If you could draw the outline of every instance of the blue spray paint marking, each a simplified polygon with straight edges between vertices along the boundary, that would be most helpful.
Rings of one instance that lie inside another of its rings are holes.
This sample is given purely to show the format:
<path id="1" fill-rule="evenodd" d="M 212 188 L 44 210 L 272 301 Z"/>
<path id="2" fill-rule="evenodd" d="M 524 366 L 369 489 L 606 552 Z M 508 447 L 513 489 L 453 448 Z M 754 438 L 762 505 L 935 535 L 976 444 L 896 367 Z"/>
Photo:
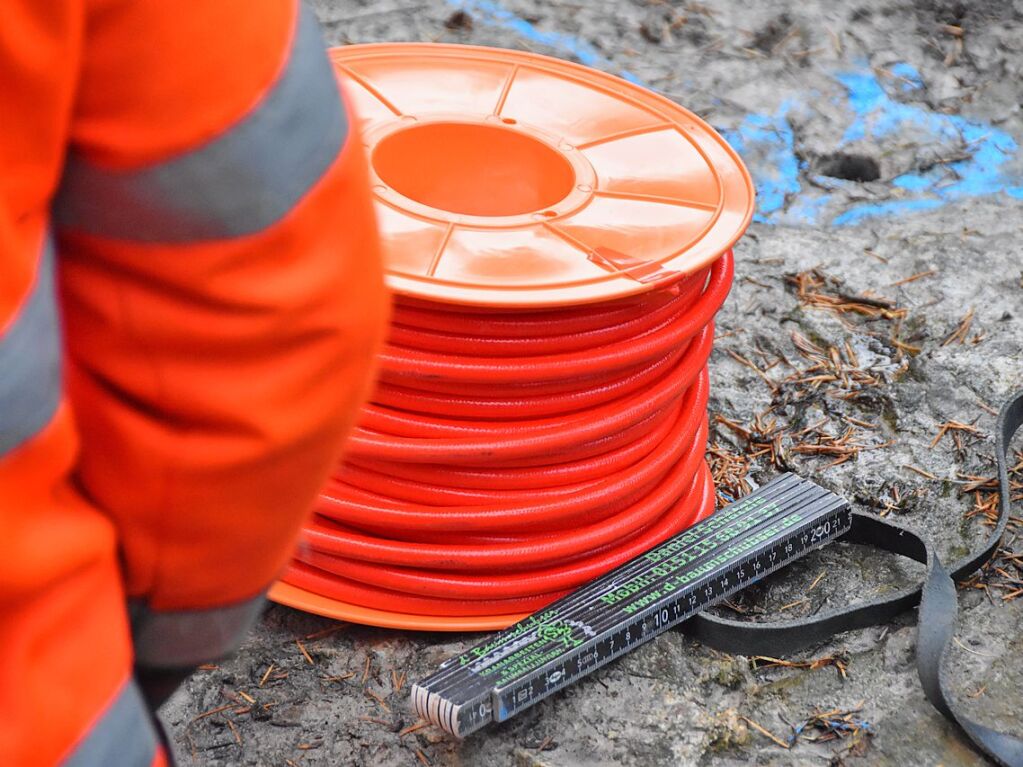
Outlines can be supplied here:
<path id="1" fill-rule="evenodd" d="M 843 144 L 909 130 L 921 144 L 966 145 L 969 158 L 939 165 L 923 173 L 905 173 L 890 181 L 899 196 L 870 203 L 859 203 L 836 214 L 835 208 L 844 201 L 829 191 L 804 187 L 800 177 L 807 169 L 797 155 L 793 131 L 787 116 L 799 106 L 791 100 L 784 101 L 773 114 L 748 113 L 737 126 L 716 128 L 749 165 L 758 193 L 756 222 L 851 225 L 873 216 L 895 215 L 932 209 L 962 198 L 1003 193 L 1023 200 L 1023 185 L 1003 172 L 1004 166 L 1020 149 L 1011 134 L 984 123 L 957 116 L 936 113 L 917 105 L 894 100 L 864 61 L 859 71 L 840 73 L 834 77 L 846 90 L 845 102 L 853 118 L 841 139 Z M 589 66 L 616 72 L 615 66 L 593 46 L 568 33 L 543 31 L 494 0 L 445 0 L 450 5 L 466 11 L 482 23 L 507 29 L 527 40 L 548 46 Z M 925 88 L 920 72 L 904 61 L 890 66 L 890 88 L 903 96 Z M 815 183 L 836 190 L 849 187 L 850 182 L 820 178 Z M 618 70 L 620 77 L 649 88 L 633 74 Z"/>
<path id="2" fill-rule="evenodd" d="M 839 225 L 857 223 L 868 217 L 930 209 L 962 198 L 1006 192 L 1015 197 L 1020 197 L 1001 168 L 1018 150 L 1018 145 L 1011 135 L 990 125 L 957 116 L 932 112 L 913 104 L 894 101 L 882 87 L 873 72 L 840 74 L 836 78 L 848 91 L 848 104 L 855 117 L 843 136 L 843 141 L 853 141 L 867 137 L 878 138 L 898 132 L 922 134 L 935 143 L 966 147 L 969 157 L 955 162 L 937 165 L 927 172 L 901 174 L 891 183 L 910 194 L 901 198 L 857 205 L 834 217 L 832 222 Z M 921 82 L 919 75 L 909 64 L 902 64 L 890 70 L 905 81 Z"/>
<path id="3" fill-rule="evenodd" d="M 794 134 L 786 116 L 792 106 L 792 102 L 784 102 L 774 116 L 753 113 L 746 116 L 735 129 L 717 128 L 739 155 L 748 155 L 756 146 L 758 159 L 755 181 L 757 190 L 757 211 L 753 220 L 769 223 L 771 215 L 785 207 L 788 201 L 799 193 L 801 186 L 799 181 L 800 163 L 794 151 Z"/>
<path id="4" fill-rule="evenodd" d="M 535 25 L 492 0 L 445 0 L 448 4 L 470 13 L 474 18 L 482 23 L 507 29 L 530 41 L 551 47 L 575 59 L 585 65 L 616 72 L 622 78 L 639 85 L 644 85 L 634 74 L 615 68 L 607 58 L 602 55 L 591 45 L 570 34 L 540 30 Z"/>
<path id="5" fill-rule="evenodd" d="M 899 91 L 903 93 L 907 93 L 923 89 L 924 85 L 922 78 L 918 70 L 911 65 L 905 62 L 899 62 L 889 67 L 889 72 L 897 79 L 896 86 Z"/>

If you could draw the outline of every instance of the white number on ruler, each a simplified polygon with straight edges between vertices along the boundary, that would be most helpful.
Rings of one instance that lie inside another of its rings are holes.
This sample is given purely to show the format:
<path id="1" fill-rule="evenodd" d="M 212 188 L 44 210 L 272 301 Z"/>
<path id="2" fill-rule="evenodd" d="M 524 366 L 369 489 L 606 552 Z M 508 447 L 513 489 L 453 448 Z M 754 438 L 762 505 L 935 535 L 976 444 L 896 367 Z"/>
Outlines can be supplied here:
<path id="1" fill-rule="evenodd" d="M 812 540 L 816 542 L 831 534 L 831 528 L 832 522 L 828 520 L 814 528 L 812 535 Z"/>

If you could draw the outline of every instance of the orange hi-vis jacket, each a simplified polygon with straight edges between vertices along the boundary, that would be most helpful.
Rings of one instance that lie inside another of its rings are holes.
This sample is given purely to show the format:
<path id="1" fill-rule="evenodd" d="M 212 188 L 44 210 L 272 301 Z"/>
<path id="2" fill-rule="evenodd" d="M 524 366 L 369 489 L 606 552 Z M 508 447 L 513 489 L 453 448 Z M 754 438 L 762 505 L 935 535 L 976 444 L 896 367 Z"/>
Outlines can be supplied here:
<path id="1" fill-rule="evenodd" d="M 298 529 L 368 389 L 372 357 L 385 326 L 387 309 L 362 149 L 312 18 L 296 0 L 5 0 L 0 18 L 0 765 L 150 765 L 166 759 L 132 674 L 134 669 L 186 669 L 232 650 L 257 613 L 264 592 L 287 561 Z"/>

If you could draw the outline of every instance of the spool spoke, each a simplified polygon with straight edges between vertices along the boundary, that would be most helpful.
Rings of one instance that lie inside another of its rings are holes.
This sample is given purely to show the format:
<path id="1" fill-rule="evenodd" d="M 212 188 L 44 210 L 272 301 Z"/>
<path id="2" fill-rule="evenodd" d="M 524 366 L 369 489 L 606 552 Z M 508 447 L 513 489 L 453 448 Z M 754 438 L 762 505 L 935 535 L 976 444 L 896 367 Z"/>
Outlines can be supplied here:
<path id="1" fill-rule="evenodd" d="M 449 223 L 433 257 L 427 271 L 427 276 L 434 276 L 441 259 L 455 227 L 455 223 Z"/>
<path id="2" fill-rule="evenodd" d="M 612 192 L 598 189 L 593 192 L 595 196 L 607 198 L 650 202 L 710 211 L 716 211 L 717 205 L 686 199 L 629 192 Z"/>
<path id="3" fill-rule="evenodd" d="M 352 80 L 358 84 L 375 98 L 396 116 L 402 116 L 403 112 L 382 94 L 376 87 L 371 84 L 363 77 L 349 67 L 338 64 L 334 65 L 342 71 Z"/>
<path id="4" fill-rule="evenodd" d="M 496 105 L 494 109 L 494 114 L 500 116 L 513 82 L 519 70 L 519 66 L 515 65 L 511 71 L 506 81 L 503 86 Z"/>
<path id="5" fill-rule="evenodd" d="M 600 137 L 583 143 L 577 144 L 576 149 L 583 150 L 599 145 L 644 134 L 665 130 L 675 129 L 677 126 L 668 122 L 659 122 L 654 124 L 617 132 Z"/>

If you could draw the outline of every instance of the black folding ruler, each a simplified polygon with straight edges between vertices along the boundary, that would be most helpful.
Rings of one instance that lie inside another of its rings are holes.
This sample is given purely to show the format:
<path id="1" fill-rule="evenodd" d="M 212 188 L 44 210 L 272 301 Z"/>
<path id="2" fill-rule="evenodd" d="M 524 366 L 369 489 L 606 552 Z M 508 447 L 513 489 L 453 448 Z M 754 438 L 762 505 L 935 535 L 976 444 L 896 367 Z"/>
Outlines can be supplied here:
<path id="1" fill-rule="evenodd" d="M 412 704 L 418 714 L 458 737 L 464 737 L 493 721 L 503 721 L 688 618 L 846 532 L 852 524 L 848 502 L 813 482 L 785 473 L 744 498 L 496 635 L 490 640 L 442 664 L 437 672 L 412 687 Z"/>

